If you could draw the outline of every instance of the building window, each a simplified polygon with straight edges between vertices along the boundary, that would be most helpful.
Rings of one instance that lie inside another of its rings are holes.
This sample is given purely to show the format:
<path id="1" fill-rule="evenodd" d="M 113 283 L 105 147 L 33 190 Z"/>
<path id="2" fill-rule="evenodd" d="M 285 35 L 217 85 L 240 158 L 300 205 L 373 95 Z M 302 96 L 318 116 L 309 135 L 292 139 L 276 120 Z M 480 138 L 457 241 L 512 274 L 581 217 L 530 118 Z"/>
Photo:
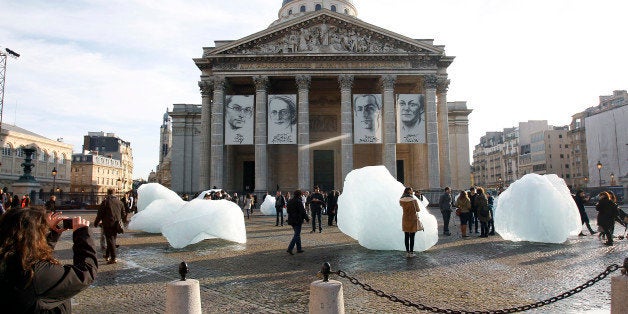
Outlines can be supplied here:
<path id="1" fill-rule="evenodd" d="M 288 15 L 292 15 L 293 13 L 292 9 L 291 8 L 288 12 Z"/>
<path id="2" fill-rule="evenodd" d="M 349 10 L 345 8 L 344 11 L 344 13 L 348 15 L 349 14 Z"/>
<path id="3" fill-rule="evenodd" d="M 306 11 L 306 7 L 304 5 L 300 7 L 300 12 L 305 12 Z"/>
<path id="4" fill-rule="evenodd" d="M 564 158 L 564 154 L 560 154 L 560 157 L 561 159 Z"/>
<path id="5" fill-rule="evenodd" d="M 315 9 L 317 11 L 322 9 L 322 8 L 321 4 L 316 4 Z"/>
<path id="6" fill-rule="evenodd" d="M 336 12 L 337 10 L 336 6 L 334 5 L 331 6 L 331 11 Z"/>
<path id="7" fill-rule="evenodd" d="M 559 134 L 559 138 L 563 138 L 562 134 Z"/>
<path id="8" fill-rule="evenodd" d="M 2 155 L 5 156 L 11 156 L 12 154 L 12 150 L 10 146 L 11 145 L 5 144 L 2 151 Z"/>

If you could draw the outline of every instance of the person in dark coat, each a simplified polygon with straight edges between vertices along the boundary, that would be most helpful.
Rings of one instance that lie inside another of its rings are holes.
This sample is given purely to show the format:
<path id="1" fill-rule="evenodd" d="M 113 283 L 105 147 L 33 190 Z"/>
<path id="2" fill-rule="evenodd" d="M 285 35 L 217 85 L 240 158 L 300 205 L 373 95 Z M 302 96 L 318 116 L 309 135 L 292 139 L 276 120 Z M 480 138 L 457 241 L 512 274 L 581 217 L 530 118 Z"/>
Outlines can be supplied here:
<path id="1" fill-rule="evenodd" d="M 478 232 L 479 223 L 478 210 L 475 204 L 475 199 L 477 195 L 475 187 L 471 187 L 469 191 L 469 196 L 471 204 L 471 217 L 469 223 L 469 233 L 471 233 L 473 229 L 475 233 L 479 233 Z M 475 228 L 474 227 L 475 224 Z"/>
<path id="2" fill-rule="evenodd" d="M 101 222 L 106 242 L 106 246 L 105 259 L 107 260 L 107 264 L 113 264 L 117 263 L 116 254 L 116 238 L 118 233 L 122 233 L 123 231 L 120 225 L 123 216 L 124 206 L 120 200 L 112 194 L 114 193 L 113 189 L 108 189 L 107 196 L 103 201 L 100 206 L 94 223 L 94 227 L 98 227 Z"/>
<path id="3" fill-rule="evenodd" d="M 71 313 L 71 298 L 90 286 L 94 281 L 97 273 L 98 265 L 93 243 L 88 228 L 90 222 L 80 217 L 71 218 L 74 229 L 73 236 L 73 264 L 62 265 L 53 256 L 54 247 L 60 236 L 67 229 L 62 229 L 58 225 L 65 217 L 60 216 L 61 213 L 47 213 L 38 209 L 25 208 L 9 210 L 0 220 L 0 308 L 3 313 Z"/>
<path id="4" fill-rule="evenodd" d="M 589 219 L 585 209 L 585 203 L 588 201 L 583 190 L 578 190 L 575 196 L 574 195 L 574 200 L 579 210 L 581 221 L 581 225 L 585 224 L 589 231 L 591 235 L 593 235 L 597 233 L 591 228 Z M 585 235 L 581 232 L 580 231 L 579 236 L 583 236 Z"/>
<path id="5" fill-rule="evenodd" d="M 47 212 L 56 212 L 56 197 L 55 195 L 51 195 L 49 199 L 45 204 L 44 206 Z"/>
<path id="6" fill-rule="evenodd" d="M 322 231 L 322 217 L 321 217 L 323 209 L 326 205 L 324 196 L 322 195 L 318 186 L 314 186 L 314 191 L 309 197 L 307 202 L 310 207 L 312 218 L 312 229 L 311 233 L 314 233 L 316 230 L 316 220 L 318 220 L 318 224 L 319 232 L 320 234 Z"/>
<path id="7" fill-rule="evenodd" d="M 448 187 L 446 187 L 443 194 L 439 197 L 439 206 L 441 213 L 443 217 L 443 222 L 444 228 L 443 235 L 450 236 L 451 234 L 449 230 L 449 223 L 451 215 L 452 209 L 453 200 L 451 194 L 451 189 Z"/>
<path id="8" fill-rule="evenodd" d="M 488 200 L 485 194 L 483 189 L 478 187 L 476 190 L 476 195 L 474 199 L 474 204 L 477 210 L 477 216 L 481 226 L 481 233 L 480 237 L 488 237 L 488 223 L 491 218 L 490 210 L 488 204 Z"/>
<path id="9" fill-rule="evenodd" d="M 613 245 L 613 239 L 615 220 L 618 215 L 618 207 L 616 203 L 612 201 L 610 195 L 606 192 L 601 192 L 599 195 L 599 200 L 595 207 L 598 212 L 597 221 L 598 226 L 602 228 L 602 233 L 606 238 L 606 245 Z"/>
<path id="10" fill-rule="evenodd" d="M 332 190 L 329 194 L 327 198 L 327 208 L 328 222 L 328 226 L 333 226 L 334 219 L 336 218 L 338 206 L 338 191 Z"/>
<path id="11" fill-rule="evenodd" d="M 14 195 L 13 196 L 11 205 L 11 209 L 16 209 L 21 208 L 21 201 L 18 195 L 16 194 Z"/>
<path id="12" fill-rule="evenodd" d="M 295 190 L 292 199 L 288 200 L 287 209 L 288 216 L 287 223 L 293 227 L 294 233 L 293 237 L 288 247 L 287 252 L 292 255 L 294 254 L 292 250 L 296 244 L 297 249 L 297 253 L 303 253 L 301 242 L 301 237 L 300 237 L 302 226 L 304 220 L 309 222 L 309 219 L 305 210 L 302 200 L 302 194 L 301 190 Z"/>
<path id="13" fill-rule="evenodd" d="M 284 219 L 283 210 L 286 206 L 286 200 L 284 196 L 282 195 L 281 191 L 278 190 L 276 193 L 275 210 L 276 208 L 276 226 L 279 226 L 280 223 L 282 227 L 284 223 Z"/>

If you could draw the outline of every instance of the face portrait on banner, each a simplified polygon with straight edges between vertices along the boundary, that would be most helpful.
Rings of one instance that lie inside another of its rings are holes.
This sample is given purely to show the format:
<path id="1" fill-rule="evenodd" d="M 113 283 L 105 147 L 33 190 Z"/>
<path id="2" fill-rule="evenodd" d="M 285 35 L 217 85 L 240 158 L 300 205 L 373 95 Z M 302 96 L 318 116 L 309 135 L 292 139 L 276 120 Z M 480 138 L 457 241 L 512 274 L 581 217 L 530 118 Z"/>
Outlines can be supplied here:
<path id="1" fill-rule="evenodd" d="M 225 114 L 225 145 L 252 145 L 254 141 L 254 124 L 253 120 L 254 108 L 254 95 L 227 95 L 225 101 L 225 106 L 224 110 Z"/>
<path id="2" fill-rule="evenodd" d="M 397 94 L 397 115 L 398 143 L 426 143 L 426 138 L 425 108 L 424 101 L 424 95 L 420 94 Z"/>
<path id="3" fill-rule="evenodd" d="M 381 130 L 382 121 L 381 108 L 382 98 L 381 94 L 357 94 L 353 96 L 354 122 L 354 144 L 361 144 L 382 143 L 382 128 Z"/>
<path id="4" fill-rule="evenodd" d="M 297 116 L 296 95 L 269 95 L 268 100 L 268 144 L 297 144 Z"/>

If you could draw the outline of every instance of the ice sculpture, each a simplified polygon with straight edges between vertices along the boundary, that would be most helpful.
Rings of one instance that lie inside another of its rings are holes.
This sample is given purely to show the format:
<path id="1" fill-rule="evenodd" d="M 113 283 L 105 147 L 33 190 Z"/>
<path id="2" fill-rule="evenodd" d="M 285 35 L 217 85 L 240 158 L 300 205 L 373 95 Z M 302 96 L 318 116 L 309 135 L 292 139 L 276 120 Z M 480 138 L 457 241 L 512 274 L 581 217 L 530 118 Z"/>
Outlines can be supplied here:
<path id="1" fill-rule="evenodd" d="M 352 171 L 346 176 L 343 191 L 338 200 L 338 227 L 344 233 L 357 240 L 363 247 L 374 250 L 396 250 L 405 251 L 404 234 L 401 228 L 402 208 L 398 203 L 405 187 L 394 178 L 384 166 L 371 166 Z M 415 238 L 415 251 L 424 251 L 435 245 L 438 240 L 437 222 L 435 217 L 428 211 L 423 202 L 419 202 L 420 211 L 419 216 L 425 230 L 417 232 Z"/>
<path id="2" fill-rule="evenodd" d="M 260 206 L 260 212 L 264 215 L 276 215 L 275 205 L 276 199 L 275 197 L 268 195 L 267 194 L 263 202 Z"/>
<path id="3" fill-rule="evenodd" d="M 516 241 L 524 241 L 550 243 L 564 243 L 570 235 L 577 235 L 581 229 L 579 211 L 564 180 L 553 174 L 548 175 L 528 174 L 510 185 L 507 190 L 500 194 L 495 211 L 495 229 L 505 240 Z"/>
<path id="4" fill-rule="evenodd" d="M 141 185 L 138 191 L 138 213 L 132 217 L 129 228 L 135 230 L 140 230 L 151 233 L 162 233 L 173 248 L 181 248 L 205 239 L 218 238 L 240 243 L 246 243 L 246 233 L 244 219 L 241 209 L 235 203 L 224 200 L 203 200 L 195 199 L 189 202 L 184 201 L 174 192 L 156 183 L 150 183 Z"/>

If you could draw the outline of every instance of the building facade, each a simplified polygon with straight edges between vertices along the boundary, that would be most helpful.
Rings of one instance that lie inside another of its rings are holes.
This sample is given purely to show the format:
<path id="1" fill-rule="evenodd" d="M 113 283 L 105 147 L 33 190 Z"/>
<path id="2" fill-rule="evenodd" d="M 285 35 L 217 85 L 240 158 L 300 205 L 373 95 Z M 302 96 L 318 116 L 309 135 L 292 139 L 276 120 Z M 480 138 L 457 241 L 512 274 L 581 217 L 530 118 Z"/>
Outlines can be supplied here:
<path id="1" fill-rule="evenodd" d="M 83 154 L 72 154 L 71 181 L 71 192 L 76 195 L 80 195 L 82 201 L 94 204 L 100 204 L 105 196 L 108 189 L 112 189 L 119 195 L 130 189 L 130 185 L 124 187 L 123 175 L 124 169 L 120 160 L 101 155 Z"/>
<path id="2" fill-rule="evenodd" d="M 323 190 L 341 189 L 346 175 L 353 169 L 374 165 L 384 165 L 399 181 L 419 189 L 438 189 L 444 186 L 467 187 L 470 183 L 468 153 L 468 110 L 465 103 L 447 103 L 448 80 L 447 69 L 454 58 L 445 54 L 444 46 L 434 44 L 432 40 L 412 39 L 361 21 L 353 1 L 341 0 L 322 3 L 314 0 L 283 1 L 276 21 L 267 29 L 235 41 L 216 41 L 214 47 L 203 48 L 203 56 L 194 60 L 201 73 L 200 87 L 202 103 L 200 107 L 185 107 L 184 113 L 200 109 L 200 121 L 193 117 L 182 116 L 184 107 L 173 108 L 172 187 L 175 191 L 198 191 L 214 186 L 227 189 L 263 192 L 277 189 L 289 190 L 319 185 Z"/>
<path id="3" fill-rule="evenodd" d="M 121 169 L 117 173 L 116 181 L 119 179 L 121 191 L 129 191 L 132 187 L 133 177 L 133 157 L 130 143 L 119 138 L 114 133 L 96 132 L 88 132 L 88 135 L 84 136 L 83 153 L 82 155 L 94 155 L 106 157 L 120 162 Z"/>
<path id="4" fill-rule="evenodd" d="M 172 159 L 171 155 L 172 141 L 172 119 L 167 110 L 163 117 L 162 126 L 161 124 L 160 130 L 159 163 L 155 172 L 151 172 L 148 179 L 148 182 L 155 182 L 169 188 L 171 187 L 171 181 L 172 177 L 171 172 L 171 163 Z"/>
<path id="5" fill-rule="evenodd" d="M 34 148 L 35 152 L 32 157 L 33 168 L 32 173 L 36 181 L 40 183 L 42 191 L 50 192 L 54 190 L 63 191 L 68 191 L 70 187 L 70 173 L 71 165 L 72 145 L 61 142 L 61 140 L 52 140 L 14 125 L 3 123 L 0 134 L 0 138 L 2 143 L 2 152 L 0 168 L 0 188 L 6 188 L 10 191 L 12 186 L 19 178 L 23 173 L 23 169 L 21 165 L 24 161 L 23 148 Z M 53 176 L 53 170 L 56 170 L 56 176 Z"/>

